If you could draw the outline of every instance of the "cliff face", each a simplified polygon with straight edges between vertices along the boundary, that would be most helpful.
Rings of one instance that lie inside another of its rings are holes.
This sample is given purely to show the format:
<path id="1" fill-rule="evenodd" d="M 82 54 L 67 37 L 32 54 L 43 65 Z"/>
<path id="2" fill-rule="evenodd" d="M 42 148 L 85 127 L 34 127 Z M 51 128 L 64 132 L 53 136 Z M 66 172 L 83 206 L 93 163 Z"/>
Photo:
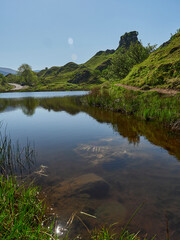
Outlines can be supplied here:
<path id="1" fill-rule="evenodd" d="M 119 43 L 118 49 L 121 47 L 125 47 L 123 48 L 128 49 L 130 47 L 131 43 L 135 43 L 138 42 L 138 38 L 137 35 L 138 37 L 138 32 L 136 31 L 132 31 L 128 33 L 126 33 L 122 36 L 121 37 Z"/>

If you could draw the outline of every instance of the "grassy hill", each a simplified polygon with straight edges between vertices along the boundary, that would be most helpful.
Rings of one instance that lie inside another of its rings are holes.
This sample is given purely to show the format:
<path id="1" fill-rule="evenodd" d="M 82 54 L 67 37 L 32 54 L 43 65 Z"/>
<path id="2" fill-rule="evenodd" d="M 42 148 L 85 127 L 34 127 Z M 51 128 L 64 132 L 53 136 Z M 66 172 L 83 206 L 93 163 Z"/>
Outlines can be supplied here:
<path id="1" fill-rule="evenodd" d="M 83 64 L 79 65 L 72 62 L 70 62 L 65 65 L 61 67 L 51 67 L 50 69 L 46 69 L 42 70 L 37 74 L 39 78 L 39 82 L 36 87 L 31 90 L 56 90 L 54 89 L 61 90 L 84 89 L 90 89 L 96 86 L 105 82 L 106 81 L 105 76 L 107 74 L 103 74 L 103 70 L 105 70 L 112 64 L 112 60 L 114 56 L 119 52 L 119 48 L 123 47 L 128 48 L 132 42 L 138 42 L 137 35 L 139 34 L 135 31 L 129 33 L 125 33 L 120 39 L 119 45 L 117 50 L 111 50 L 107 49 L 106 51 L 100 51 L 96 53 L 93 57 Z"/>
<path id="2" fill-rule="evenodd" d="M 37 74 L 39 78 L 39 84 L 35 87 L 42 90 L 46 90 L 46 89 L 50 90 L 55 88 L 58 89 L 79 89 L 83 88 L 83 89 L 87 88 L 88 89 L 92 88 L 96 85 L 103 83 L 106 80 L 99 74 L 111 64 L 111 59 L 115 51 L 116 50 L 107 50 L 105 51 L 100 51 L 96 54 L 89 60 L 85 63 L 80 65 L 76 64 L 77 63 L 70 62 L 65 65 L 61 67 L 50 67 L 52 68 L 42 70 L 38 73 Z"/>
<path id="3" fill-rule="evenodd" d="M 6 79 L 4 75 L 0 73 L 0 92 L 3 92 L 7 90 L 10 90 L 12 87 L 8 84 Z"/>
<path id="4" fill-rule="evenodd" d="M 150 54 L 150 56 L 143 62 L 133 67 L 133 68 L 126 78 L 121 81 L 121 83 L 135 86 L 142 87 L 146 85 L 159 87 L 163 88 L 167 88 L 180 90 L 180 33 L 176 33 L 178 34 L 173 35 L 170 40 L 160 46 L 157 50 Z"/>
<path id="5" fill-rule="evenodd" d="M 84 64 L 82 64 L 86 67 L 88 67 L 94 70 L 97 69 L 95 70 L 99 70 L 101 71 L 107 68 L 111 63 L 112 56 L 114 55 L 115 51 L 116 50 L 109 50 L 109 49 L 105 51 L 100 51 L 98 52 L 90 59 Z"/>

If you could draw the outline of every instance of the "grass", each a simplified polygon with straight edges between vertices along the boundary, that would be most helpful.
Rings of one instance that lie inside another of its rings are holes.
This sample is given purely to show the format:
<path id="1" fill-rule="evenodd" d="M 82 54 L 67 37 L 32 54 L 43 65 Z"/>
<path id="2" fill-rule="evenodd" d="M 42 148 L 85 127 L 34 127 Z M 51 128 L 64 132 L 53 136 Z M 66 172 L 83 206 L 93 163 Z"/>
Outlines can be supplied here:
<path id="1" fill-rule="evenodd" d="M 44 216 L 45 211 L 45 207 L 42 202 L 37 197 L 38 192 L 37 188 L 31 185 L 26 188 L 25 185 L 19 185 L 18 181 L 13 177 L 9 177 L 5 178 L 4 176 L 0 176 L 0 239 L 4 240 L 15 239 L 20 239 L 24 240 L 29 239 L 51 239 L 52 227 L 49 229 L 42 224 L 45 223 L 46 219 Z"/>
<path id="2" fill-rule="evenodd" d="M 22 174 L 24 170 L 29 170 L 34 161 L 34 149 L 30 147 L 29 142 L 24 148 L 20 147 L 19 143 L 13 144 L 11 138 L 7 136 L 6 132 L 0 134 L 0 202 L 0 239 L 5 240 L 16 239 L 20 239 L 24 240 L 29 239 L 53 239 L 52 232 L 52 225 L 50 228 L 43 226 L 46 220 L 45 215 L 45 207 L 42 201 L 41 202 L 38 197 L 39 189 L 28 182 L 24 183 L 17 178 L 14 174 Z"/>
<path id="3" fill-rule="evenodd" d="M 6 132 L 0 134 L 0 200 L 0 239 L 4 240 L 15 239 L 20 239 L 24 240 L 29 239 L 50 239 L 50 233 L 53 231 L 42 225 L 46 219 L 45 219 L 44 215 L 45 211 L 45 207 L 42 202 L 38 198 L 38 188 L 31 186 L 33 185 L 22 184 L 22 181 L 17 181 L 15 174 L 22 174 L 24 170 L 30 170 L 31 166 L 34 162 L 34 149 L 30 147 L 29 142 L 25 147 L 21 148 L 18 142 L 15 144 L 12 143 L 11 138 L 7 136 Z"/>
<path id="4" fill-rule="evenodd" d="M 12 142 L 11 138 L 4 131 L 4 135 L 1 131 L 0 134 L 0 173 L 4 175 L 5 176 L 12 175 L 16 173 L 20 174 L 21 176 L 24 171 L 30 171 L 31 168 L 35 161 L 35 152 L 28 141 L 27 139 L 27 143 L 26 146 L 22 148 L 21 147 L 18 141 L 14 145 Z"/>
<path id="5" fill-rule="evenodd" d="M 164 88 L 175 89 L 180 90 L 180 37 L 180 33 L 176 33 L 178 34 L 173 35 L 169 41 L 159 48 L 154 52 L 143 62 L 133 67 L 133 68 L 126 78 L 121 81 L 121 83 L 135 86 L 140 87 L 147 85 L 154 87 L 154 86 Z"/>
<path id="6" fill-rule="evenodd" d="M 112 53 L 107 51 L 101 51 L 97 53 L 90 59 L 85 63 L 84 62 L 84 66 L 88 67 L 94 70 L 100 66 L 105 62 L 112 59 L 112 58 L 114 54 L 112 51 Z"/>
<path id="7" fill-rule="evenodd" d="M 105 85 L 100 88 L 96 88 L 92 90 L 90 95 L 84 97 L 83 101 L 88 104 L 97 106 L 109 110 L 121 112 L 128 115 L 133 115 L 141 119 L 146 120 L 154 120 L 158 121 L 171 128 L 178 128 L 180 127 L 178 123 L 180 118 L 180 94 L 173 96 L 168 96 L 160 94 L 156 92 L 144 92 L 129 90 L 127 90 L 121 87 L 115 86 L 111 86 L 107 84 L 103 84 Z"/>

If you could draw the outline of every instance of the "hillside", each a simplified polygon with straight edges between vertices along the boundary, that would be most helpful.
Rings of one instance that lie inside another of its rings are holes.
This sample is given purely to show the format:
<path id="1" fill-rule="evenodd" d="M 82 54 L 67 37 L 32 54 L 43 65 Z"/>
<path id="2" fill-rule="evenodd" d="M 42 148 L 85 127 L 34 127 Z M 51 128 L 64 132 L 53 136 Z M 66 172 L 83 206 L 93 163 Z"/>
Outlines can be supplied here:
<path id="1" fill-rule="evenodd" d="M 49 90 L 56 88 L 54 89 L 64 89 L 68 90 L 73 89 L 78 89 L 86 87 L 87 85 L 92 86 L 90 85 L 94 86 L 94 84 L 101 83 L 100 77 L 96 77 L 96 73 L 90 68 L 87 67 L 83 65 L 79 65 L 72 62 L 70 62 L 65 65 L 61 67 L 52 67 L 48 69 L 45 69 L 39 72 L 37 75 L 39 78 L 38 89 L 44 90 L 48 89 Z"/>
<path id="2" fill-rule="evenodd" d="M 37 73 L 37 75 L 39 78 L 39 82 L 37 86 L 38 90 L 65 89 L 82 89 L 80 88 L 89 89 L 94 87 L 97 85 L 101 84 L 106 80 L 102 70 L 106 70 L 112 63 L 112 59 L 115 54 L 119 52 L 119 48 L 123 47 L 128 48 L 132 42 L 137 42 L 138 40 L 137 35 L 139 34 L 135 31 L 127 33 L 125 33 L 120 39 L 118 48 L 115 50 L 110 50 L 108 49 L 104 51 L 100 51 L 96 53 L 93 57 L 83 64 L 78 65 L 77 63 L 70 62 L 65 65 L 60 67 L 54 66 L 48 69 L 47 68 Z"/>
<path id="3" fill-rule="evenodd" d="M 108 67 L 111 63 L 111 59 L 115 51 L 116 50 L 107 50 L 105 51 L 100 51 L 96 54 L 89 60 L 85 63 L 80 65 L 76 64 L 77 63 L 70 62 L 65 65 L 61 67 L 50 67 L 52 68 L 42 70 L 38 73 L 37 74 L 40 79 L 39 86 L 39 88 L 41 84 L 41 88 L 52 88 L 55 86 L 60 89 L 64 87 L 71 89 L 72 88 L 74 89 L 79 87 L 83 87 L 87 85 L 89 86 L 87 87 L 93 87 L 94 85 L 103 83 L 105 81 L 101 76 L 100 72 L 101 72 Z"/>
<path id="4" fill-rule="evenodd" d="M 91 89 L 110 80 L 113 82 L 122 84 L 135 86 L 144 89 L 153 88 L 151 87 L 166 88 L 180 90 L 180 33 L 173 35 L 169 41 L 161 45 L 155 52 L 153 48 L 151 52 L 151 46 L 144 47 L 138 39 L 138 32 L 132 31 L 133 32 L 126 33 L 122 36 L 120 38 L 119 44 L 116 50 L 108 50 L 98 52 L 86 62 L 79 65 L 73 62 L 69 62 L 63 66 L 54 66 L 50 68 L 46 68 L 34 74 L 38 77 L 34 84 L 28 89 L 31 91 L 42 90 L 70 90 Z M 20 78 L 14 75 L 9 74 L 6 78 L 7 82 L 15 82 L 20 83 Z"/>
<path id="5" fill-rule="evenodd" d="M 98 52 L 90 59 L 84 64 L 83 65 L 90 68 L 94 70 L 97 69 L 95 70 L 99 70 L 101 71 L 105 69 L 111 64 L 111 60 L 113 55 L 115 52 L 115 50 L 109 50 L 109 49 L 105 51 L 100 51 Z"/>
<path id="6" fill-rule="evenodd" d="M 157 50 L 150 54 L 150 56 L 143 62 L 133 67 L 133 68 L 126 78 L 119 82 L 120 83 L 144 88 L 149 86 L 150 87 L 155 86 L 160 88 L 164 88 L 175 89 L 180 90 L 180 33 L 176 33 L 178 34 L 173 35 L 170 40 L 160 46 Z"/>
<path id="7" fill-rule="evenodd" d="M 0 92 L 3 92 L 11 89 L 12 88 L 7 82 L 6 77 L 2 74 L 0 72 Z"/>
<path id="8" fill-rule="evenodd" d="M 12 69 L 8 68 L 0 67 L 0 73 L 4 75 L 5 76 L 9 74 L 16 74 L 16 71 Z"/>

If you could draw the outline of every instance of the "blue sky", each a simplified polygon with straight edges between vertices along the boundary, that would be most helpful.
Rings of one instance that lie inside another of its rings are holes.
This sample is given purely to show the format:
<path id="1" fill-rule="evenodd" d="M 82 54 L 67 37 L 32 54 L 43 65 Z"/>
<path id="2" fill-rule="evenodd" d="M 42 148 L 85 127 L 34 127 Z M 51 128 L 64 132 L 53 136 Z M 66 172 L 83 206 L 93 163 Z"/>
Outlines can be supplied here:
<path id="1" fill-rule="evenodd" d="M 170 34 L 175 32 L 180 26 L 180 0 L 153 0 L 149 1 L 143 0 L 0 0 L 0 7 L 1 11 L 0 16 L 0 67 L 7 67 L 16 69 L 23 63 L 28 63 L 34 69 L 42 69 L 46 67 L 57 66 L 61 66 L 70 61 L 81 63 L 85 62 L 99 50 L 116 49 L 121 35 L 127 32 L 135 30 L 139 32 L 139 38 L 145 46 L 147 43 L 156 44 L 160 44 L 166 41 L 170 38 Z"/>

